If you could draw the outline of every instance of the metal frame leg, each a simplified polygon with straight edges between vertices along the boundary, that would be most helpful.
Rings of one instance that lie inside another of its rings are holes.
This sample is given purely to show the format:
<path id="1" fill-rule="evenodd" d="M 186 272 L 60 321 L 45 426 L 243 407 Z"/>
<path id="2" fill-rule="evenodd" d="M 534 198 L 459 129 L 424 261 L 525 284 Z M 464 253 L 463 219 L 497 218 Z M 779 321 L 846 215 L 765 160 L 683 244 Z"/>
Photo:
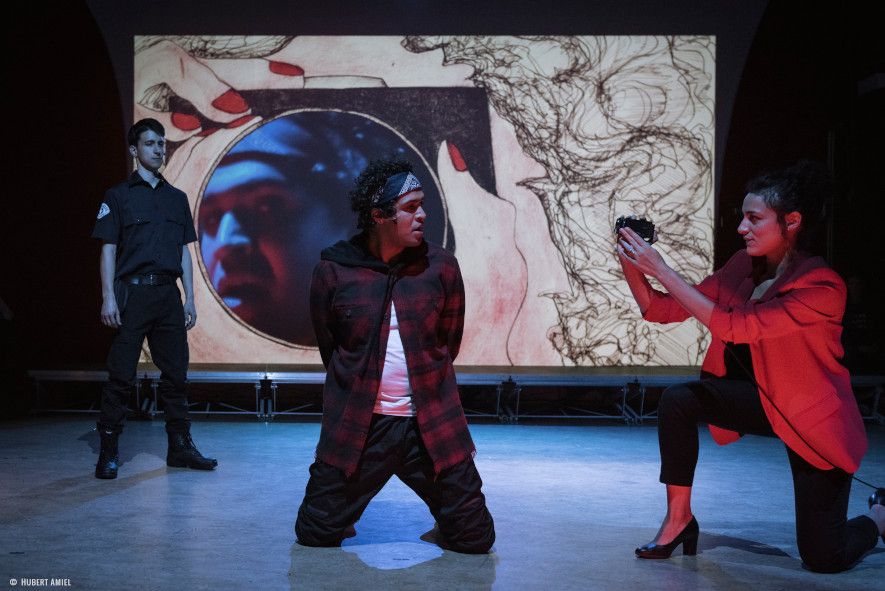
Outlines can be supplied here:
<path id="1" fill-rule="evenodd" d="M 159 384 L 158 380 L 154 379 L 151 382 L 151 386 L 153 401 L 152 406 L 150 410 L 150 415 L 153 419 L 155 417 L 159 414 L 158 407 L 158 390 Z"/>
<path id="2" fill-rule="evenodd" d="M 259 420 L 269 421 L 273 420 L 277 401 L 277 384 L 265 377 L 255 384 L 256 398 L 256 413 Z M 269 395 L 264 393 L 269 390 Z"/>
<path id="3" fill-rule="evenodd" d="M 33 404 L 30 410 L 30 415 L 35 416 L 42 410 L 43 410 L 41 381 L 38 379 L 34 379 Z"/>
<path id="4" fill-rule="evenodd" d="M 500 423 L 509 424 L 514 424 L 518 423 L 519 415 L 519 403 L 521 388 L 519 384 L 510 378 L 507 381 L 499 383 L 497 387 L 496 415 Z M 502 394 L 511 385 L 513 394 L 506 400 L 504 405 L 502 405 Z M 515 409 L 508 403 L 513 401 L 515 397 Z"/>
<path id="5" fill-rule="evenodd" d="M 877 385 L 874 389 L 871 414 L 874 420 L 875 420 L 881 425 L 885 425 L 885 416 L 879 412 L 882 391 L 885 389 L 882 385 Z"/>

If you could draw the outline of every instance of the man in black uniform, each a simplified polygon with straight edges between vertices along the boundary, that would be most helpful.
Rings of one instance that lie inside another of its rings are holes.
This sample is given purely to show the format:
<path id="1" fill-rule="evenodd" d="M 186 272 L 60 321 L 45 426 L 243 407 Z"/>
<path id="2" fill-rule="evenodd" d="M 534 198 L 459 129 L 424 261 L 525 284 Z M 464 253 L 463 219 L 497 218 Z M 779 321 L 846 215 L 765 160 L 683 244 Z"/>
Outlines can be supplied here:
<path id="1" fill-rule="evenodd" d="M 167 466 L 212 470 L 217 466 L 217 460 L 203 457 L 195 447 L 189 433 L 188 406 L 185 389 L 188 355 L 186 331 L 196 325 L 191 258 L 186 244 L 197 240 L 186 195 L 166 182 L 159 172 L 165 158 L 165 130 L 155 119 L 142 119 L 131 127 L 128 134 L 129 151 L 137 161 L 137 170 L 124 182 L 108 190 L 98 212 L 93 237 L 103 240 L 100 262 L 102 297 L 101 319 L 104 324 L 117 330 L 107 359 L 109 380 L 103 390 L 98 428 L 101 440 L 101 449 L 95 472 L 97 478 L 112 479 L 117 477 L 118 442 L 126 412 L 126 403 L 135 382 L 141 347 L 146 335 L 153 360 L 161 372 L 159 391 L 164 401 L 168 439 Z M 185 293 L 184 306 L 176 282 L 180 276 Z"/>

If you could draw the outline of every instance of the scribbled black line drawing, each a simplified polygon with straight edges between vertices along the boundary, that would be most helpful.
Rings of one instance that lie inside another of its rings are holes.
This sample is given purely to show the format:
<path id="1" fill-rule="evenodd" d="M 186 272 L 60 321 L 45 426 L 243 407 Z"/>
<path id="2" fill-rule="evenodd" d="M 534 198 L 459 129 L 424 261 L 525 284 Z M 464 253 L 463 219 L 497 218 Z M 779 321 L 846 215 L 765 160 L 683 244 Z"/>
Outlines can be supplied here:
<path id="1" fill-rule="evenodd" d="M 661 352 L 669 349 L 669 358 L 688 365 L 698 365 L 707 337 L 700 329 L 691 345 L 671 337 L 675 329 L 641 322 L 631 304 L 613 252 L 613 224 L 616 217 L 629 213 L 651 218 L 658 225 L 661 247 L 685 276 L 697 281 L 710 272 L 712 261 L 712 178 L 714 37 L 707 36 L 635 37 L 506 37 L 459 36 L 453 37 L 406 37 L 402 46 L 413 53 L 441 49 L 444 53 L 443 65 L 465 64 L 473 67 L 472 82 L 486 89 L 495 112 L 513 125 L 523 151 L 543 166 L 545 175 L 521 181 L 539 198 L 547 218 L 549 235 L 560 255 L 569 280 L 570 293 L 544 294 L 554 301 L 559 321 L 546 335 L 563 358 L 577 365 L 636 365 L 660 363 Z"/>
<path id="2" fill-rule="evenodd" d="M 135 53 L 140 52 L 165 40 L 170 40 L 193 56 L 208 59 L 235 58 L 253 58 L 266 57 L 275 53 L 287 45 L 295 37 L 291 36 L 274 36 L 260 35 L 256 36 L 240 35 L 232 36 L 176 35 L 171 36 L 157 35 L 145 35 L 135 37 Z"/>

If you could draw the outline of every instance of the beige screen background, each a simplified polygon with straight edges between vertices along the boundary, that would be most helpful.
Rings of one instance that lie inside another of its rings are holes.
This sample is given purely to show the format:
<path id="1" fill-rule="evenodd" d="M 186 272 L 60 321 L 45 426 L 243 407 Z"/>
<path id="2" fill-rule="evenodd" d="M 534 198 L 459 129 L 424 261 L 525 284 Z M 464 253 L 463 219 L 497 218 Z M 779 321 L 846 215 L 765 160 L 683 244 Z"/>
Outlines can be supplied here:
<path id="1" fill-rule="evenodd" d="M 664 326 L 643 322 L 626 286 L 613 250 L 613 222 L 619 215 L 634 214 L 652 219 L 658 227 L 658 249 L 688 279 L 697 282 L 712 271 L 715 38 L 710 36 L 438 37 L 139 36 L 135 38 L 135 118 L 154 117 L 163 123 L 174 150 L 163 172 L 169 181 L 187 193 L 196 218 L 205 184 L 222 156 L 240 139 L 263 123 L 261 116 L 228 113 L 211 102 L 228 90 L 339 88 L 483 88 L 487 95 L 496 191 L 482 189 L 467 170 L 459 170 L 443 140 L 430 164 L 440 187 L 465 282 L 467 317 L 463 346 L 456 363 L 462 366 L 587 366 L 698 365 L 708 337 L 696 321 Z M 197 244 L 193 245 L 198 323 L 189 334 L 191 363 L 254 364 L 321 363 L 317 349 L 285 342 L 259 332 L 230 312 L 212 288 Z M 218 122 L 218 129 L 184 129 L 173 121 L 175 98 L 187 100 L 205 120 Z"/>

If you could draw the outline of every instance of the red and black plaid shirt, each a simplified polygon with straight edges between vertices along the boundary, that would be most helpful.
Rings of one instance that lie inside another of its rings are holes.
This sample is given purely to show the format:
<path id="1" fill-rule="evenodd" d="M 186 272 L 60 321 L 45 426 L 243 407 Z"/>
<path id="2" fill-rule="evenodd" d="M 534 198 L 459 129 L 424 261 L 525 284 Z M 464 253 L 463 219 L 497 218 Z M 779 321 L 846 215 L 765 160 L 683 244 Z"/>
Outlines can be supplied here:
<path id="1" fill-rule="evenodd" d="M 314 270 L 311 288 L 311 315 L 324 365 L 328 368 L 323 397 L 324 411 L 317 458 L 350 474 L 356 470 L 370 425 L 382 374 L 389 331 L 390 299 L 395 303 L 419 430 L 437 473 L 471 457 L 475 448 L 467 427 L 456 384 L 453 362 L 458 352 L 463 331 L 465 304 L 463 282 L 456 258 L 442 248 L 427 244 L 407 250 L 389 266 L 368 253 L 361 235 L 347 242 L 341 242 L 323 252 L 322 259 Z"/>

